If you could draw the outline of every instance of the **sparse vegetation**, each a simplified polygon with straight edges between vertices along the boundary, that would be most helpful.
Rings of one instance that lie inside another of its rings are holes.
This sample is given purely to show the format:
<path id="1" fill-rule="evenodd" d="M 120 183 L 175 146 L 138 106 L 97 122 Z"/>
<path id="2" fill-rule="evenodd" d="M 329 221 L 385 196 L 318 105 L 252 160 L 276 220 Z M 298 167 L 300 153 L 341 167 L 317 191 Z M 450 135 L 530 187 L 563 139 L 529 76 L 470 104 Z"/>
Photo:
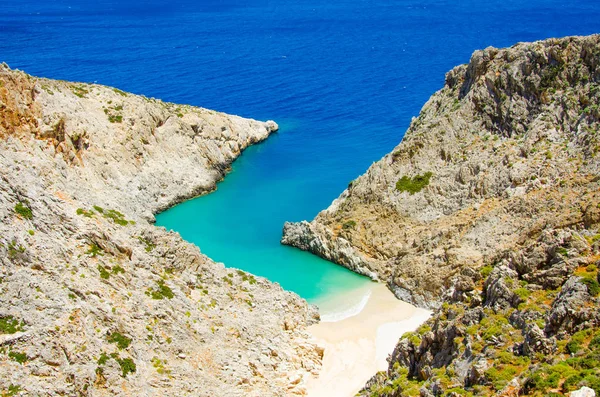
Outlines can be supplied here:
<path id="1" fill-rule="evenodd" d="M 72 85 L 70 86 L 71 90 L 76 96 L 80 98 L 84 98 L 89 94 L 89 90 L 82 84 L 77 84 L 79 85 Z"/>
<path id="2" fill-rule="evenodd" d="M 139 238 L 138 236 L 138 240 L 144 244 L 145 244 L 145 251 L 147 252 L 151 252 L 156 246 L 154 243 L 146 238 L 140 236 Z"/>
<path id="3" fill-rule="evenodd" d="M 18 385 L 10 384 L 7 389 L 2 392 L 2 397 L 10 397 L 15 396 L 21 392 L 23 390 L 20 385 Z"/>
<path id="4" fill-rule="evenodd" d="M 116 275 L 120 273 L 124 274 L 125 272 L 124 267 L 123 269 L 120 265 L 116 265 L 112 267 L 111 272 L 114 275 Z"/>
<path id="5" fill-rule="evenodd" d="M 8 354 L 9 358 L 19 363 L 20 364 L 24 364 L 29 358 L 26 353 L 18 352 L 14 351 L 10 351 Z"/>
<path id="6" fill-rule="evenodd" d="M 155 288 L 150 287 L 146 292 L 147 295 L 152 297 L 152 299 L 161 300 L 166 298 L 171 300 L 174 296 L 173 291 L 165 284 L 164 280 L 160 279 L 157 282 L 157 287 Z"/>
<path id="7" fill-rule="evenodd" d="M 254 275 L 247 273 L 241 270 L 237 270 L 237 274 L 241 277 L 243 281 L 246 281 L 250 283 L 248 284 L 256 284 L 257 281 Z"/>
<path id="8" fill-rule="evenodd" d="M 115 343 L 119 349 L 126 349 L 131 344 L 132 340 L 132 339 L 125 336 L 118 332 L 110 333 L 107 337 L 107 341 L 110 343 Z"/>
<path id="9" fill-rule="evenodd" d="M 152 362 L 153 366 L 159 374 L 169 374 L 172 372 L 166 367 L 167 363 L 167 360 L 161 360 L 157 357 L 156 356 L 152 358 Z"/>
<path id="10" fill-rule="evenodd" d="M 396 185 L 396 189 L 401 192 L 408 192 L 412 195 L 421 191 L 425 187 L 429 185 L 430 180 L 433 175 L 431 172 L 427 172 L 422 175 L 417 175 L 411 178 L 407 176 L 404 176 L 397 181 Z"/>
<path id="11" fill-rule="evenodd" d="M 357 223 L 353 220 L 348 220 L 350 221 L 346 221 L 342 226 L 343 229 L 346 230 L 353 229 L 355 228 Z"/>
<path id="12" fill-rule="evenodd" d="M 18 214 L 25 219 L 29 219 L 29 220 L 33 218 L 33 214 L 28 202 L 26 201 L 24 202 L 20 202 L 16 204 L 14 209 L 17 214 Z"/>
<path id="13" fill-rule="evenodd" d="M 103 266 L 99 264 L 97 268 L 100 274 L 100 277 L 103 279 L 108 279 L 110 278 L 110 274 L 107 269 Z"/>
<path id="14" fill-rule="evenodd" d="M 93 209 L 89 210 L 79 208 L 75 211 L 78 215 L 82 215 L 90 218 L 98 214 L 102 215 L 106 219 L 108 219 L 119 225 L 123 226 L 127 226 L 129 224 L 134 224 L 135 222 L 130 220 L 126 220 L 124 214 L 116 210 L 108 209 L 108 210 L 94 204 Z"/>
<path id="15" fill-rule="evenodd" d="M 92 242 L 89 244 L 89 248 L 87 252 L 86 250 L 86 254 L 90 255 L 90 257 L 102 256 L 105 254 L 104 253 L 103 249 L 94 242 Z"/>
<path id="16" fill-rule="evenodd" d="M 118 363 L 121 369 L 122 373 L 122 377 L 126 377 L 129 373 L 135 373 L 137 368 L 135 362 L 130 358 L 120 358 L 118 354 L 114 353 L 113 352 L 110 356 Z"/>
<path id="17" fill-rule="evenodd" d="M 13 334 L 19 332 L 23 330 L 24 322 L 22 321 L 20 322 L 11 315 L 0 318 L 0 334 Z"/>

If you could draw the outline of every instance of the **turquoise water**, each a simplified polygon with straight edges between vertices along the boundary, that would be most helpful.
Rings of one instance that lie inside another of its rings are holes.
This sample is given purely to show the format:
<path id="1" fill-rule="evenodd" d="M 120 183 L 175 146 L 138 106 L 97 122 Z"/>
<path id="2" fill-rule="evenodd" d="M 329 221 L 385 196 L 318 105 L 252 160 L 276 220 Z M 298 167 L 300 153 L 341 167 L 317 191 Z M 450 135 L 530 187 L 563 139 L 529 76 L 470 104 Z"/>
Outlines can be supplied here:
<path id="1" fill-rule="evenodd" d="M 294 143 L 293 135 L 299 132 L 293 123 L 281 122 L 279 131 L 262 143 L 248 148 L 233 165 L 232 170 L 213 193 L 185 202 L 157 215 L 157 225 L 178 231 L 183 238 L 198 245 L 204 253 L 213 259 L 224 263 L 229 267 L 237 267 L 279 283 L 283 288 L 293 291 L 311 302 L 321 304 L 327 297 L 345 293 L 350 290 L 363 290 L 366 285 L 372 283 L 369 279 L 303 251 L 279 244 L 283 223 L 294 216 L 299 219 L 304 209 L 297 204 L 303 200 L 311 200 L 311 196 L 319 193 L 304 188 L 311 181 L 302 179 L 302 170 L 307 164 L 298 163 L 297 168 L 287 167 L 273 167 L 273 160 L 289 153 L 280 149 Z M 358 304 L 363 294 L 358 294 L 349 304 Z M 269 162 L 261 161 L 264 157 L 269 158 Z"/>
<path id="2" fill-rule="evenodd" d="M 461 0 L 339 0 L 331 1 L 297 0 L 144 0 L 22 0 L 0 2 L 0 61 L 35 75 L 74 81 L 96 82 L 167 101 L 190 104 L 263 120 L 272 119 L 281 125 L 281 132 L 244 153 L 215 193 L 180 205 L 158 217 L 159 224 L 175 229 L 215 259 L 269 278 L 319 304 L 335 294 L 338 302 L 348 289 L 364 289 L 368 281 L 308 254 L 279 245 L 283 222 L 310 219 L 330 204 L 351 181 L 399 143 L 411 119 L 434 91 L 443 86 L 444 74 L 455 65 L 467 62 L 474 50 L 491 46 L 509 46 L 517 42 L 600 32 L 600 3 L 596 0 Z"/>

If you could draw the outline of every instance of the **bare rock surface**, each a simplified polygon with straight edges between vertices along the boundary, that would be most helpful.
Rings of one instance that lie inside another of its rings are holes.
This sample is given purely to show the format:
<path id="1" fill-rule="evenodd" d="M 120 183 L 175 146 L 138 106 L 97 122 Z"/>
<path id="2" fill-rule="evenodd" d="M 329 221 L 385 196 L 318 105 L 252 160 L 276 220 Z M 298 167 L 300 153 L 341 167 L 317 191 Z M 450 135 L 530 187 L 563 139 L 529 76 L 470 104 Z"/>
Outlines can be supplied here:
<path id="1" fill-rule="evenodd" d="M 319 314 L 301 298 L 262 278 L 215 263 L 175 233 L 151 225 L 153 214 L 187 198 L 211 191 L 244 148 L 265 138 L 278 127 L 273 121 L 265 123 L 189 106 L 172 104 L 130 94 L 108 87 L 36 78 L 2 65 L 0 69 L 0 394 L 36 396 L 283 396 L 304 394 L 303 377 L 319 370 L 322 353 L 310 342 L 304 327 L 315 322 Z"/>

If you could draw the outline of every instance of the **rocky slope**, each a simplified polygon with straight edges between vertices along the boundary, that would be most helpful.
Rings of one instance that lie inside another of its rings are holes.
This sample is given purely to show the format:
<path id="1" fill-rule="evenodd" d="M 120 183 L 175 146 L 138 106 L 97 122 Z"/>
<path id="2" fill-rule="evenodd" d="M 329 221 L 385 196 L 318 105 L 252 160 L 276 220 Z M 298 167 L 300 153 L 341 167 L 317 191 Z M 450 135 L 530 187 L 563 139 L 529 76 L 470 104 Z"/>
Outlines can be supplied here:
<path id="1" fill-rule="evenodd" d="M 519 44 L 507 49 L 488 48 L 474 53 L 469 64 L 456 67 L 446 75 L 446 85 L 429 99 L 396 148 L 349 185 L 348 189 L 313 221 L 285 225 L 282 242 L 302 248 L 387 283 L 397 297 L 423 307 L 437 309 L 433 317 L 415 333 L 404 336 L 390 359 L 390 371 L 375 376 L 363 395 L 502 395 L 563 393 L 587 385 L 600 392 L 600 316 L 599 312 L 600 206 L 600 35 Z"/>
<path id="2" fill-rule="evenodd" d="M 280 396 L 303 393 L 303 376 L 319 369 L 322 352 L 309 342 L 303 329 L 319 315 L 304 300 L 263 279 L 215 263 L 176 234 L 150 225 L 154 213 L 186 198 L 211 190 L 244 148 L 267 137 L 277 126 L 272 122 L 264 123 L 188 106 L 180 106 L 129 94 L 109 87 L 36 78 L 2 65 L 0 69 L 0 394 L 42 396 L 184 395 L 203 396 Z"/>

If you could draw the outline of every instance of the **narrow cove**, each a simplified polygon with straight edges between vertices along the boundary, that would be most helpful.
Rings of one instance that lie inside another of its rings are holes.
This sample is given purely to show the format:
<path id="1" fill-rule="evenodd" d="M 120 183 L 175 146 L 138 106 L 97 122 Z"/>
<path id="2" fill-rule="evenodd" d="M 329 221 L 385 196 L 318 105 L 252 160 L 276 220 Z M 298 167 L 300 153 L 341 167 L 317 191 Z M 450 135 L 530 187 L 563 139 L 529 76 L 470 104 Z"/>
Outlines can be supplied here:
<path id="1" fill-rule="evenodd" d="M 298 161 L 293 168 L 284 167 L 299 149 L 293 141 L 298 123 L 280 123 L 280 131 L 262 143 L 248 148 L 235 162 L 230 173 L 219 183 L 216 191 L 180 204 L 156 216 L 157 225 L 179 232 L 183 238 L 198 245 L 203 253 L 229 267 L 241 269 L 278 283 L 285 289 L 295 292 L 319 308 L 321 322 L 308 328 L 318 345 L 324 348 L 323 365 L 319 377 L 304 379 L 310 397 L 344 397 L 354 395 L 373 374 L 387 367 L 386 359 L 402 334 L 415 329 L 429 317 L 429 312 L 400 301 L 383 285 L 306 252 L 280 244 L 282 225 L 287 219 L 311 219 L 316 214 L 313 200 L 303 200 L 299 197 L 304 193 L 298 190 L 315 184 L 318 166 L 308 161 Z M 311 166 L 316 167 L 313 173 L 307 172 Z"/>
<path id="2" fill-rule="evenodd" d="M 374 284 L 371 280 L 311 254 L 279 243 L 283 223 L 297 216 L 308 219 L 314 216 L 312 204 L 290 199 L 307 182 L 299 179 L 303 175 L 290 175 L 276 168 L 277 157 L 288 155 L 288 136 L 295 132 L 284 123 L 278 132 L 262 143 L 248 148 L 232 166 L 232 170 L 218 185 L 218 189 L 210 194 L 184 202 L 156 216 L 156 224 L 178 232 L 185 239 L 199 246 L 202 252 L 214 260 L 222 262 L 228 267 L 238 268 L 278 283 L 285 289 L 295 292 L 311 303 L 318 305 L 324 321 L 336 321 L 355 314 L 365 305 Z"/>

